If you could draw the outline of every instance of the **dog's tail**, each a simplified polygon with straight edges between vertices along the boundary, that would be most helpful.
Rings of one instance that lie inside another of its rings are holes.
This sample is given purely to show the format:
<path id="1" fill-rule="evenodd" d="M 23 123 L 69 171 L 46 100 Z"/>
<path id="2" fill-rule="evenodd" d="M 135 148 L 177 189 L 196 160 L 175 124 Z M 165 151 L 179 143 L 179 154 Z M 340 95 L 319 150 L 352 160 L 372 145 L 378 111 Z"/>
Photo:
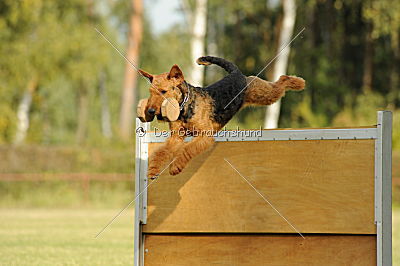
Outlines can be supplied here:
<path id="1" fill-rule="evenodd" d="M 202 56 L 204 57 L 199 57 L 196 62 L 201 65 L 208 65 L 215 64 L 223 68 L 229 73 L 231 73 L 237 70 L 239 70 L 237 66 L 234 64 L 222 58 L 210 56 Z"/>
<path id="2" fill-rule="evenodd" d="M 274 83 L 279 87 L 284 87 L 286 91 L 289 90 L 303 90 L 305 86 L 305 80 L 299 77 L 293 76 L 283 75 Z"/>

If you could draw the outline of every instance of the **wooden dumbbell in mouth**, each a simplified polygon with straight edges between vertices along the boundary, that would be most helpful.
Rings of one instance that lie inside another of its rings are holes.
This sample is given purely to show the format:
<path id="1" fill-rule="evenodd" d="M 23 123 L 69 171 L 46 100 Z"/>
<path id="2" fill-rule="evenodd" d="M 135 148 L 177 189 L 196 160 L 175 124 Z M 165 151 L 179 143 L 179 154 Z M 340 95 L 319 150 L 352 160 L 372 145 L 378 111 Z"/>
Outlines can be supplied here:
<path id="1" fill-rule="evenodd" d="M 141 99 L 138 104 L 137 107 L 137 117 L 143 122 L 150 122 L 154 119 L 154 115 L 150 115 L 147 111 L 146 113 L 146 108 L 148 100 L 149 99 Z"/>
<path id="2" fill-rule="evenodd" d="M 163 120 L 171 122 L 175 121 L 178 119 L 180 112 L 179 104 L 177 100 L 174 98 L 168 98 L 163 101 L 163 102 L 161 106 L 161 116 Z M 148 102 L 148 99 L 141 99 L 138 104 L 137 109 L 137 117 L 143 122 L 149 122 L 153 121 L 155 115 L 154 114 L 150 114 L 146 111 L 146 107 Z"/>
<path id="3" fill-rule="evenodd" d="M 178 119 L 180 112 L 180 107 L 178 101 L 174 98 L 168 98 L 164 100 L 161 106 L 161 114 L 164 120 L 171 122 L 175 121 Z"/>

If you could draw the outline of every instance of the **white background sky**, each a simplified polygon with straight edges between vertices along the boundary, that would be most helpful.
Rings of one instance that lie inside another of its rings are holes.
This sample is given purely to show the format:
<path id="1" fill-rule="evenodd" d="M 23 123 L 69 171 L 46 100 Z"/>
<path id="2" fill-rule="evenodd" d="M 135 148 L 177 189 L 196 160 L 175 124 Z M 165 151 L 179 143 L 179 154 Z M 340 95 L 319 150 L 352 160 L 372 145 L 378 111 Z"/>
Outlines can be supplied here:
<path id="1" fill-rule="evenodd" d="M 166 30 L 172 26 L 177 23 L 183 23 L 184 19 L 182 12 L 178 11 L 180 8 L 180 0 L 144 0 L 144 8 L 147 15 L 150 20 L 153 31 L 156 34 L 160 33 Z"/>

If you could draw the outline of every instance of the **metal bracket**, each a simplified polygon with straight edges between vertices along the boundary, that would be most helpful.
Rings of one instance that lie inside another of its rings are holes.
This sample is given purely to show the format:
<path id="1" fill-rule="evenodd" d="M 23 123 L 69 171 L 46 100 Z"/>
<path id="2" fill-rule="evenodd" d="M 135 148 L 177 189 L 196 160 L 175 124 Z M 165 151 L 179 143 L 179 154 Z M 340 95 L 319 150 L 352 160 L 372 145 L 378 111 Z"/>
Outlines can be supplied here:
<path id="1" fill-rule="evenodd" d="M 136 138 L 135 169 L 135 197 L 140 194 L 135 203 L 135 212 L 134 235 L 134 265 L 137 266 L 144 265 L 144 237 L 142 233 L 142 224 L 145 224 L 147 220 L 147 189 L 145 189 L 147 186 L 147 181 L 146 174 L 148 166 L 148 144 L 144 141 L 144 137 L 148 129 L 148 123 L 143 123 L 138 119 L 136 119 Z M 139 128 L 143 128 L 142 129 L 138 131 Z"/>
<path id="2" fill-rule="evenodd" d="M 374 126 L 370 128 L 325 129 L 278 130 L 242 130 L 220 131 L 214 135 L 215 141 L 219 142 L 234 141 L 269 141 L 292 140 L 334 140 L 367 139 L 377 139 L 377 130 Z M 169 136 L 169 132 L 150 132 L 146 134 L 144 141 L 147 143 L 160 143 L 165 141 Z M 193 137 L 189 137 L 184 140 L 189 142 Z"/>
<path id="3" fill-rule="evenodd" d="M 391 171 L 392 167 L 392 115 L 391 111 L 378 111 L 377 137 L 375 144 L 375 221 L 377 229 L 377 265 L 381 266 L 392 265 L 392 214 L 391 210 L 392 186 L 392 175 Z"/>

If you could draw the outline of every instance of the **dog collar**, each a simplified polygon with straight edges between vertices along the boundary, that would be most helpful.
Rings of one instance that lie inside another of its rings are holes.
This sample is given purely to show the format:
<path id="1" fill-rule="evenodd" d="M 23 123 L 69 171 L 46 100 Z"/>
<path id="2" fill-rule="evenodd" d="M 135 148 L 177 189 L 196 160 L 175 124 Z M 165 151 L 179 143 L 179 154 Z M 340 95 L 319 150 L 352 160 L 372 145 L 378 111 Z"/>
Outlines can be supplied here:
<path id="1" fill-rule="evenodd" d="M 182 111 L 189 99 L 190 93 L 190 88 L 187 86 L 186 86 L 186 82 L 185 85 L 186 87 L 188 92 L 185 96 L 181 104 L 180 105 L 180 111 Z"/>

